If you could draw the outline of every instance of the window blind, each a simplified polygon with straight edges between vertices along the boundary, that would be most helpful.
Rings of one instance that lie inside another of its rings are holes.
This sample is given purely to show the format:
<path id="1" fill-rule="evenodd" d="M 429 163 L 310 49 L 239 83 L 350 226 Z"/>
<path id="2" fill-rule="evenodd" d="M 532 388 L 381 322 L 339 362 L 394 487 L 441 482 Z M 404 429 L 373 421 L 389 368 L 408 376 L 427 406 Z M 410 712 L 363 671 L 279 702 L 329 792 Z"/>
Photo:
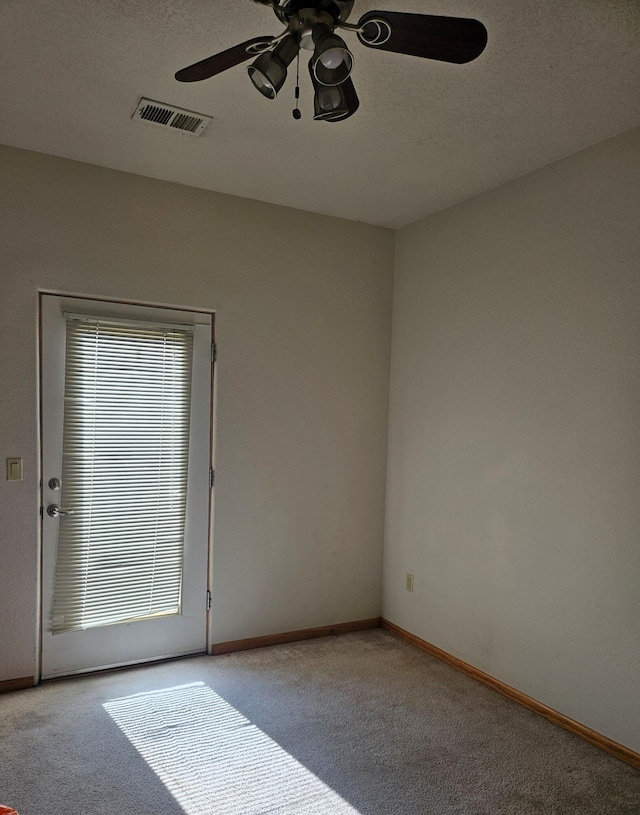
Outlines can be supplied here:
<path id="1" fill-rule="evenodd" d="M 62 486 L 62 506 L 74 513 L 60 518 L 51 629 L 55 633 L 180 612 L 188 466 L 193 334 L 191 327 L 165 326 L 67 315 L 66 336 Z"/>

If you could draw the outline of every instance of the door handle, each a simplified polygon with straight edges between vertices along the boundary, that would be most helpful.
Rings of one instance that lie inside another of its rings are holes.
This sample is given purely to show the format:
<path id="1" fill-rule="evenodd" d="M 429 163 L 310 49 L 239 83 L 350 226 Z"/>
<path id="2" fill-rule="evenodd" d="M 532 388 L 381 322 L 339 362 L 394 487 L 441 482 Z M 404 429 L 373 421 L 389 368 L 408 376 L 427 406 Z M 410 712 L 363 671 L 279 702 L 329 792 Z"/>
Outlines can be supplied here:
<path id="1" fill-rule="evenodd" d="M 50 504 L 47 508 L 47 513 L 50 517 L 55 518 L 62 516 L 68 516 L 74 514 L 73 510 L 63 509 L 57 504 Z"/>

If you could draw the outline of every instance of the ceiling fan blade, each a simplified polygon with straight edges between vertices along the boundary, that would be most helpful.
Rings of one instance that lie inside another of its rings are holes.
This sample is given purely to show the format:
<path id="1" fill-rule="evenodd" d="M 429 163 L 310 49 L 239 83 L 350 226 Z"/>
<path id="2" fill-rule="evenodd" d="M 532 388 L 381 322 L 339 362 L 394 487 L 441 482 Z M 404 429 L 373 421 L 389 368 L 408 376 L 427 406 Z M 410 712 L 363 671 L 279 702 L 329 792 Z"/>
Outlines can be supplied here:
<path id="1" fill-rule="evenodd" d="M 248 40 L 233 47 L 182 69 L 174 75 L 177 80 L 183 82 L 192 82 L 207 79 L 247 60 L 258 55 L 261 50 L 252 50 L 259 45 L 267 45 L 275 39 L 269 35 Z"/>
<path id="2" fill-rule="evenodd" d="M 393 52 L 460 64 L 468 62 L 478 57 L 485 48 L 487 41 L 487 32 L 485 26 L 479 21 L 474 19 L 382 11 L 370 11 L 361 17 L 357 25 L 362 29 L 358 34 L 358 38 L 365 46 Z"/>

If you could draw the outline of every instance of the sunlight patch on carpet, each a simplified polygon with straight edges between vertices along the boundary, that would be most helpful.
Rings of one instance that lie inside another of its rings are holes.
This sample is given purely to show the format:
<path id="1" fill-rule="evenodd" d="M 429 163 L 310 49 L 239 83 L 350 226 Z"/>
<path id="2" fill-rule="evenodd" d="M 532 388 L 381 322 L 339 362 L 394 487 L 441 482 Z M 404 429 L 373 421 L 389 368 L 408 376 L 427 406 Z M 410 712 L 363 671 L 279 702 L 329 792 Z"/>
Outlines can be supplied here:
<path id="1" fill-rule="evenodd" d="M 200 682 L 147 692 L 108 701 L 103 707 L 175 798 L 187 815 L 271 815 L 361 815 L 353 807 L 211 689 Z"/>

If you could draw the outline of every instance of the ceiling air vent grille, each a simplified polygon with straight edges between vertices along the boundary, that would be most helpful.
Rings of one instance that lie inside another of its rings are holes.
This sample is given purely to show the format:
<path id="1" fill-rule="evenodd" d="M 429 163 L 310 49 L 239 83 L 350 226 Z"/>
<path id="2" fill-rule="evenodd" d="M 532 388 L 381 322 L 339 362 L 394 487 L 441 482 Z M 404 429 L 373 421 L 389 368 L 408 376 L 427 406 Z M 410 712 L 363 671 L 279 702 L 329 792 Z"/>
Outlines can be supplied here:
<path id="1" fill-rule="evenodd" d="M 163 127 L 169 127 L 175 130 L 198 136 L 202 134 L 212 119 L 212 117 L 175 107 L 170 105 L 145 98 L 141 98 L 135 110 L 132 118 L 151 124 Z"/>

